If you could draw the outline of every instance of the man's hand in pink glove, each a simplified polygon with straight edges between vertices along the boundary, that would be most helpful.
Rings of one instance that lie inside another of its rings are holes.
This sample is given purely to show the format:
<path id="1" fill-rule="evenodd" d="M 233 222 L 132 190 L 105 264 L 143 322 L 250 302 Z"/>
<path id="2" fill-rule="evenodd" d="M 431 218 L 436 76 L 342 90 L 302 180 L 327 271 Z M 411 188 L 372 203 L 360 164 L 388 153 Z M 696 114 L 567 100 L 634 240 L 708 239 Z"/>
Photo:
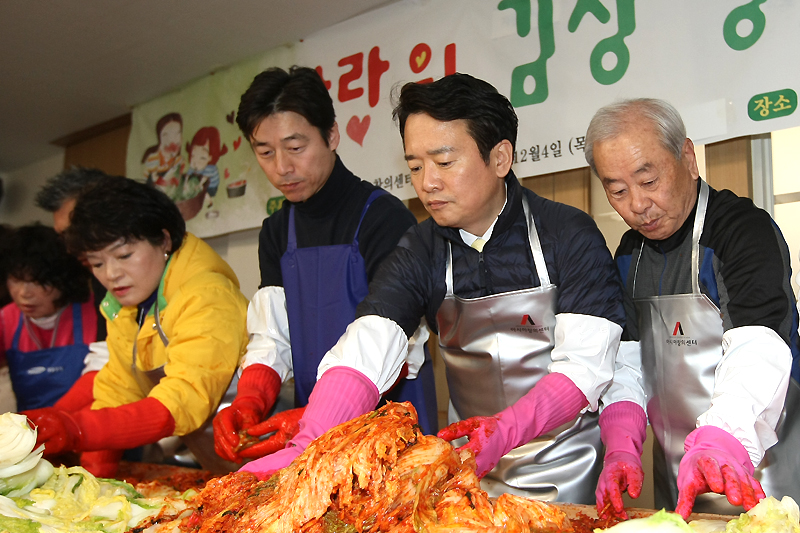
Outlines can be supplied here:
<path id="1" fill-rule="evenodd" d="M 607 406 L 602 412 L 599 419 L 602 440 L 606 449 L 603 469 L 600 475 L 595 495 L 599 518 L 611 518 L 615 516 L 627 519 L 622 495 L 626 490 L 632 498 L 638 498 L 641 493 L 644 476 L 641 461 L 642 445 L 646 437 L 647 420 L 643 409 L 635 402 L 621 401 Z"/>
<path id="2" fill-rule="evenodd" d="M 64 451 L 74 451 L 81 439 L 81 429 L 69 414 L 53 407 L 47 407 L 22 412 L 37 428 L 37 446 L 44 443 L 45 447 L 44 454 L 48 456 L 54 455 Z"/>
<path id="3" fill-rule="evenodd" d="M 439 432 L 438 436 L 445 440 L 452 440 L 466 436 L 470 441 L 459 449 L 468 448 L 475 452 L 477 465 L 477 476 L 482 477 L 495 467 L 502 457 L 511 450 L 575 418 L 588 403 L 586 397 L 568 377 L 559 373 L 550 373 L 542 378 L 530 391 L 514 404 L 492 417 L 473 417 L 450 425 Z"/>
<path id="4" fill-rule="evenodd" d="M 248 463 L 239 470 L 254 473 L 261 479 L 267 479 L 275 472 L 287 466 L 306 449 L 310 442 L 331 428 L 374 409 L 381 397 L 374 383 L 362 373 L 349 367 L 338 366 L 329 369 L 319 378 L 309 398 L 309 402 L 299 422 L 299 430 L 284 449 Z"/>
<path id="5" fill-rule="evenodd" d="M 264 457 L 250 462 L 241 467 L 239 471 L 253 473 L 261 480 L 267 480 L 277 471 L 287 466 L 305 450 L 300 446 L 290 446 L 290 447 L 282 449 Z"/>
<path id="6" fill-rule="evenodd" d="M 599 479 L 596 494 L 598 517 L 607 519 L 616 516 L 624 519 L 628 518 L 624 505 L 622 493 L 626 491 L 633 499 L 640 496 L 643 484 L 644 474 L 639 457 L 625 452 L 613 452 L 606 454 L 603 469 Z"/>
<path id="7" fill-rule="evenodd" d="M 247 434 L 253 437 L 258 437 L 275 432 L 271 436 L 239 451 L 238 456 L 245 458 L 259 458 L 276 452 L 285 448 L 287 444 L 298 433 L 300 420 L 305 410 L 305 406 L 277 413 L 268 419 L 247 429 Z"/>
<path id="8" fill-rule="evenodd" d="M 753 477 L 754 469 L 748 453 L 737 439 L 722 429 L 712 426 L 703 426 L 690 433 L 684 445 L 686 452 L 680 463 L 677 483 L 679 491 L 676 512 L 686 519 L 691 513 L 696 497 L 700 494 L 710 492 L 725 494 L 731 504 L 737 506 L 741 505 L 747 511 L 754 507 L 765 494 L 759 482 Z"/>
<path id="9" fill-rule="evenodd" d="M 468 437 L 469 441 L 458 450 L 469 449 L 474 452 L 477 464 L 477 475 L 482 478 L 496 465 L 500 458 L 506 453 L 506 442 L 507 436 L 504 431 L 498 432 L 498 426 L 502 424 L 501 413 L 493 417 L 476 416 L 454 423 L 439 431 L 438 437 L 444 440 L 451 441 L 463 437 Z"/>
<path id="10" fill-rule="evenodd" d="M 234 462 L 241 463 L 243 458 L 237 453 L 242 445 L 241 439 L 244 430 L 262 421 L 263 417 L 273 406 L 281 387 L 281 381 L 279 375 L 271 368 L 262 364 L 253 364 L 244 369 L 237 385 L 237 395 L 231 405 L 220 411 L 213 420 L 214 439 L 215 451 L 221 458 Z"/>

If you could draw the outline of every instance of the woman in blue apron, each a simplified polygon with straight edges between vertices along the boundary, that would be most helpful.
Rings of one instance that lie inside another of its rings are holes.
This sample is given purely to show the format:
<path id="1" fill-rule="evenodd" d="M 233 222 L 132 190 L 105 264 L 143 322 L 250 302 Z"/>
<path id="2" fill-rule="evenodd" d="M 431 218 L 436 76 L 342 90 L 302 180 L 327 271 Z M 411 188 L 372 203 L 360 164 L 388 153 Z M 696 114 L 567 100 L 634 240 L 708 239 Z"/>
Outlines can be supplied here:
<path id="1" fill-rule="evenodd" d="M 52 228 L 39 225 L 16 228 L 9 241 L 5 259 L 8 265 L 7 283 L 13 302 L 7 305 L 0 314 L 3 342 L 2 349 L 8 362 L 10 376 L 19 411 L 55 405 L 82 375 L 86 367 L 84 361 L 89 351 L 89 343 L 96 339 L 96 312 L 90 297 L 88 274 L 77 259 L 67 253 L 64 244 Z"/>

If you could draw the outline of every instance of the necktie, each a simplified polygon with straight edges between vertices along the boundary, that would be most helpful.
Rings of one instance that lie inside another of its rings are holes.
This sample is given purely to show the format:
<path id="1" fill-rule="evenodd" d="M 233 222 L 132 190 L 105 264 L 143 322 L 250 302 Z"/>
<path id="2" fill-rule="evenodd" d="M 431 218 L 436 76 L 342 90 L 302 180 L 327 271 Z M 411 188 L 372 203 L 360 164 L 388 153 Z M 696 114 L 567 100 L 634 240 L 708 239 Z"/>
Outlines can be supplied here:
<path id="1" fill-rule="evenodd" d="M 475 249 L 481 253 L 487 241 L 481 238 L 478 238 L 472 243 L 471 247 Z"/>

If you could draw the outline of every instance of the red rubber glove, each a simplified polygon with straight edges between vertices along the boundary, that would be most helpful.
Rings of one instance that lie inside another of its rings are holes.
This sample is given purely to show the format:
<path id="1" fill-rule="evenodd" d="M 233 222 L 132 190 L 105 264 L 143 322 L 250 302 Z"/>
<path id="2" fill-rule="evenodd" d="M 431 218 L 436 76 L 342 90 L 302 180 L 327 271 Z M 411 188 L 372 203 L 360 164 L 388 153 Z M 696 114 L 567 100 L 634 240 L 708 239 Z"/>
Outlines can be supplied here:
<path id="1" fill-rule="evenodd" d="M 299 423 L 299 430 L 296 436 L 288 443 L 287 447 L 272 454 L 244 465 L 240 470 L 254 473 L 260 480 L 268 479 L 273 473 L 287 466 L 304 451 L 310 442 L 335 426 L 375 409 L 380 398 L 379 391 L 373 382 L 360 372 L 349 367 L 340 366 L 328 369 L 318 380 L 309 398 L 309 402 Z"/>
<path id="2" fill-rule="evenodd" d="M 514 404 L 492 417 L 477 416 L 452 424 L 438 432 L 438 437 L 449 441 L 466 436 L 470 441 L 459 449 L 469 448 L 475 453 L 477 465 L 477 476 L 482 477 L 495 467 L 501 457 L 513 449 L 532 440 L 542 434 L 575 418 L 588 403 L 584 395 L 567 376 L 559 373 L 550 373 L 543 377 L 530 391 Z"/>
<path id="3" fill-rule="evenodd" d="M 173 434 L 175 426 L 173 417 L 167 408 L 157 399 L 148 397 L 142 400 L 114 408 L 106 408 L 95 410 L 84 409 L 75 413 L 68 413 L 55 408 L 45 408 L 22 412 L 38 426 L 37 444 L 45 443 L 45 454 L 50 455 L 66 451 L 124 450 L 155 442 L 162 438 Z"/>
<path id="4" fill-rule="evenodd" d="M 73 385 L 54 405 L 54 407 L 63 411 L 72 412 L 78 411 L 85 408 L 89 408 L 94 399 L 93 394 L 93 384 L 97 371 L 91 371 L 81 376 Z"/>
<path id="5" fill-rule="evenodd" d="M 599 418 L 602 440 L 605 446 L 604 466 L 598 481 L 596 492 L 596 504 L 599 517 L 607 519 L 616 516 L 627 520 L 628 516 L 624 508 L 622 493 L 626 491 L 633 498 L 638 498 L 641 493 L 644 476 L 641 461 L 642 445 L 646 437 L 647 418 L 644 411 L 636 402 L 622 401 L 610 405 L 603 410 Z"/>
<path id="6" fill-rule="evenodd" d="M 237 453 L 241 446 L 241 432 L 246 429 L 260 422 L 273 406 L 280 391 L 281 383 L 279 375 L 271 368 L 262 364 L 253 364 L 244 369 L 237 385 L 237 395 L 231 405 L 223 409 L 215 416 L 213 423 L 215 452 L 224 459 L 233 462 L 241 463 L 243 458 Z"/>
<path id="7" fill-rule="evenodd" d="M 249 428 L 247 432 L 250 436 L 258 437 L 275 432 L 271 436 L 239 451 L 238 456 L 245 458 L 259 458 L 285 448 L 289 441 L 298 433 L 300 420 L 305 410 L 305 406 L 280 412 L 274 415 L 265 421 Z"/>
<path id="8" fill-rule="evenodd" d="M 53 407 L 46 407 L 22 412 L 37 428 L 37 446 L 45 444 L 44 456 L 50 456 L 58 454 L 63 451 L 76 449 L 81 437 L 81 430 L 69 414 Z"/>
<path id="9" fill-rule="evenodd" d="M 747 512 L 766 496 L 760 484 L 753 476 L 754 469 L 748 453 L 742 444 L 730 434 L 716 426 L 702 426 L 688 435 L 684 444 L 686 452 L 680 463 L 677 482 L 679 493 L 676 512 L 686 519 L 691 513 L 697 495 L 709 492 L 724 494 L 732 505 L 737 506 L 741 505 Z"/>
<path id="10" fill-rule="evenodd" d="M 102 450 L 98 451 L 83 452 L 80 457 L 80 465 L 95 476 L 101 478 L 115 478 L 123 452 L 122 450 Z"/>

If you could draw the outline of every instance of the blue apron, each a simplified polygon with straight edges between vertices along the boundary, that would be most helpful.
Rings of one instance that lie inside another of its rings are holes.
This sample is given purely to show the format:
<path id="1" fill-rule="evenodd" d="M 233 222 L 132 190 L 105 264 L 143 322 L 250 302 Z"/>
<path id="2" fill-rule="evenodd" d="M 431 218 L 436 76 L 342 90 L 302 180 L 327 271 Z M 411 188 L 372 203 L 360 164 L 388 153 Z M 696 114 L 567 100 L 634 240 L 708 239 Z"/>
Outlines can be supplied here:
<path id="1" fill-rule="evenodd" d="M 294 206 L 290 207 L 287 248 L 280 262 L 287 308 L 295 385 L 295 402 L 297 406 L 305 406 L 316 382 L 318 366 L 322 358 L 336 343 L 355 317 L 357 306 L 368 293 L 368 282 L 364 258 L 360 255 L 358 237 L 361 224 L 370 204 L 385 191 L 376 189 L 369 197 L 362 211 L 353 242 L 349 244 L 312 247 L 298 249 L 295 226 Z M 434 379 L 430 357 L 426 349 L 426 362 L 422 366 L 416 379 L 402 381 L 386 396 L 394 401 L 411 401 L 418 413 L 420 425 L 426 433 L 435 433 L 438 426 Z"/>
<path id="2" fill-rule="evenodd" d="M 83 339 L 81 305 L 75 302 L 72 306 L 73 334 L 73 344 L 61 347 L 54 346 L 58 331 L 60 316 L 56 323 L 50 347 L 28 352 L 19 351 L 19 340 L 25 320 L 24 315 L 20 314 L 20 320 L 14 335 L 10 349 L 6 352 L 11 380 L 17 403 L 17 410 L 21 411 L 51 406 L 64 395 L 81 376 L 84 365 L 84 359 L 90 349 Z"/>

